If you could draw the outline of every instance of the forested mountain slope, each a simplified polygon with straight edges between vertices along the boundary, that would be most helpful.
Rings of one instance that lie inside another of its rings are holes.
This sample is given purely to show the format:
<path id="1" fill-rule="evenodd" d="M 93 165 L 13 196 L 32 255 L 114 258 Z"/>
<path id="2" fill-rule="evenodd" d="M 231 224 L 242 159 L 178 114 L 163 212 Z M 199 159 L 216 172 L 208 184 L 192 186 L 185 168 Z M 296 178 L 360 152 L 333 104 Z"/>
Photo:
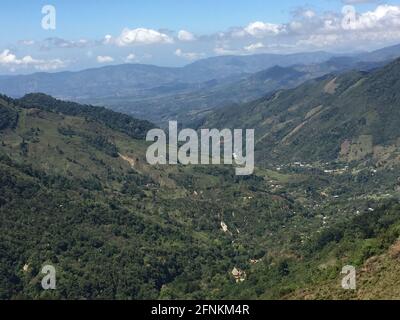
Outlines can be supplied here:
<path id="1" fill-rule="evenodd" d="M 279 161 L 326 161 L 337 160 L 350 161 L 372 159 L 382 165 L 399 161 L 400 132 L 398 126 L 400 119 L 400 59 L 372 72 L 350 72 L 340 75 L 330 75 L 310 81 L 292 90 L 278 91 L 262 99 L 242 105 L 224 108 L 208 115 L 207 119 L 199 125 L 206 127 L 255 128 L 257 137 L 256 147 L 259 152 L 259 159 Z"/>
<path id="2" fill-rule="evenodd" d="M 231 166 L 149 166 L 144 157 L 148 144 L 143 139 L 146 130 L 153 125 L 97 108 L 63 102 L 38 93 L 16 101 L 2 95 L 0 102 L 0 298 L 149 299 L 168 298 L 172 299 L 305 298 L 304 293 L 319 298 L 322 285 L 338 283 L 342 265 L 351 263 L 359 267 L 372 257 L 386 253 L 400 234 L 398 208 L 399 187 L 396 167 L 374 169 L 364 164 L 353 164 L 349 169 L 336 174 L 318 167 L 284 167 L 279 170 L 261 163 L 252 176 L 236 177 Z M 57 271 L 57 290 L 49 292 L 41 289 L 41 266 L 53 264 Z M 339 288 L 337 295 L 342 298 L 353 298 Z M 393 296 L 393 292 L 383 291 L 378 296 Z M 337 168 L 338 164 L 332 162 L 327 167 Z M 234 278 L 233 269 L 240 272 Z"/>
<path id="3" fill-rule="evenodd" d="M 1 126 L 0 137 L 0 203 L 1 229 L 0 298 L 35 298 L 42 297 L 65 298 L 214 298 L 232 297 L 232 290 L 236 285 L 231 272 L 234 268 L 247 269 L 251 266 L 250 259 L 260 259 L 265 253 L 266 243 L 273 240 L 265 234 L 294 215 L 289 211 L 299 206 L 289 197 L 278 196 L 266 187 L 263 175 L 244 178 L 235 177 L 233 167 L 155 167 L 147 165 L 144 156 L 148 144 L 144 141 L 130 136 L 129 124 L 143 124 L 131 118 L 129 122 L 123 117 L 102 118 L 104 110 L 62 102 L 43 95 L 31 95 L 19 101 L 3 97 L 0 101 Z M 40 287 L 40 266 L 49 263 L 55 265 L 58 273 L 58 290 L 51 293 L 42 291 Z M 284 243 L 285 234 L 274 236 L 274 241 Z M 133 136 L 143 136 L 143 132 L 135 130 Z"/>

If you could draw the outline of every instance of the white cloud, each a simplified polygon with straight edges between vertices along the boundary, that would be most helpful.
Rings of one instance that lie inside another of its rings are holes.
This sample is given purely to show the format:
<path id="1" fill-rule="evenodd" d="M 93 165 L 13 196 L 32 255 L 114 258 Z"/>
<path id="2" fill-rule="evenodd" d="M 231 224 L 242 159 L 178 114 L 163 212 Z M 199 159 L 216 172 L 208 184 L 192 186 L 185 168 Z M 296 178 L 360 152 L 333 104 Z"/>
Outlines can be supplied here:
<path id="1" fill-rule="evenodd" d="M 251 44 L 247 46 L 244 47 L 245 50 L 249 52 L 253 52 L 263 48 L 265 48 L 264 44 L 260 42 L 252 44 Z"/>
<path id="2" fill-rule="evenodd" d="M 285 27 L 282 25 L 267 23 L 257 21 L 251 23 L 246 27 L 243 30 L 244 32 L 252 36 L 257 37 L 262 37 L 268 35 L 277 35 L 285 31 Z"/>
<path id="3" fill-rule="evenodd" d="M 373 10 L 362 12 L 357 12 L 355 7 L 347 5 L 343 7 L 341 14 L 336 14 L 323 15 L 315 17 L 308 23 L 302 22 L 295 31 L 300 35 L 297 39 L 296 44 L 299 50 L 308 50 L 314 48 L 349 50 L 366 50 L 393 44 L 400 41 L 400 6 L 384 5 L 379 5 Z"/>
<path id="4" fill-rule="evenodd" d="M 136 55 L 134 53 L 130 53 L 125 59 L 125 62 L 129 63 L 131 62 L 135 62 L 137 59 Z"/>
<path id="5" fill-rule="evenodd" d="M 301 29 L 303 28 L 303 24 L 301 22 L 297 21 L 293 21 L 289 24 L 290 30 L 297 32 L 296 31 L 302 30 Z"/>
<path id="6" fill-rule="evenodd" d="M 308 9 L 308 10 L 303 11 L 303 13 L 302 13 L 305 18 L 309 18 L 310 19 L 316 16 L 316 13 L 312 10 Z"/>
<path id="7" fill-rule="evenodd" d="M 383 5 L 379 5 L 374 11 L 368 11 L 361 14 L 357 14 L 355 8 L 352 6 L 345 6 L 342 11 L 344 17 L 342 27 L 347 30 L 355 30 L 378 29 L 384 29 L 392 27 L 400 27 L 400 6 Z"/>
<path id="8" fill-rule="evenodd" d="M 103 45 L 104 43 L 105 45 L 113 43 L 113 38 L 112 36 L 108 34 L 108 35 L 105 36 L 103 41 Z"/>
<path id="9" fill-rule="evenodd" d="M 29 55 L 19 58 L 9 50 L 7 49 L 0 54 L 0 65 L 11 68 L 11 69 L 15 70 L 16 67 L 32 67 L 38 70 L 45 71 L 54 70 L 62 68 L 66 66 L 66 62 L 59 59 L 44 60 L 42 59 L 35 59 Z"/>
<path id="10" fill-rule="evenodd" d="M 115 59 L 110 56 L 97 56 L 97 62 L 100 63 L 110 63 L 114 61 L 114 60 Z"/>
<path id="11" fill-rule="evenodd" d="M 41 49 L 44 50 L 49 50 L 55 48 L 67 49 L 76 48 L 83 48 L 91 46 L 93 46 L 94 42 L 86 39 L 72 40 L 67 40 L 60 38 L 56 37 L 52 37 L 46 39 L 40 43 Z"/>
<path id="12" fill-rule="evenodd" d="M 193 61 L 194 60 L 200 59 L 200 58 L 204 57 L 204 53 L 185 52 L 184 52 L 180 49 L 178 49 L 175 51 L 175 55 L 179 57 L 185 58 L 185 59 Z"/>
<path id="13" fill-rule="evenodd" d="M 196 39 L 194 35 L 192 33 L 185 30 L 180 30 L 178 33 L 178 39 L 181 41 L 195 41 Z"/>
<path id="14" fill-rule="evenodd" d="M 118 46 L 127 46 L 137 44 L 164 44 L 173 43 L 173 39 L 166 34 L 159 32 L 155 30 L 143 28 L 131 29 L 125 28 L 122 32 L 120 36 L 115 41 Z"/>
<path id="15" fill-rule="evenodd" d="M 329 11 L 320 13 L 308 8 L 300 8 L 293 12 L 293 18 L 285 24 L 275 24 L 258 21 L 249 23 L 246 27 L 237 27 L 215 35 L 216 43 L 214 52 L 219 55 L 248 53 L 258 49 L 255 45 L 259 42 L 250 45 L 243 43 L 245 39 L 256 38 L 261 43 L 269 42 L 262 50 L 266 52 L 271 51 L 272 45 L 276 48 L 292 48 L 289 50 L 302 51 L 312 50 L 316 48 L 320 49 L 345 51 L 374 49 L 380 46 L 390 45 L 400 41 L 400 5 L 393 5 L 384 4 L 378 5 L 373 9 L 357 12 L 354 6 L 344 6 L 342 12 L 335 12 Z M 283 54 L 288 50 L 282 49 Z M 361 0 L 348 0 L 358 2 Z"/>

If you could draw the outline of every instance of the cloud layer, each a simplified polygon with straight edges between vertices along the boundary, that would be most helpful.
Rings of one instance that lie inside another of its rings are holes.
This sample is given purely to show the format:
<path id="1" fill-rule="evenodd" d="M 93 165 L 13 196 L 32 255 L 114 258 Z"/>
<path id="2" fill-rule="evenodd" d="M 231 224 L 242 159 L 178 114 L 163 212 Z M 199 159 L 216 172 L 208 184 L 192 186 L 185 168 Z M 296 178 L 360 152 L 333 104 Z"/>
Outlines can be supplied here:
<path id="1" fill-rule="evenodd" d="M 291 48 L 291 50 L 300 51 L 321 49 L 342 51 L 363 50 L 373 48 L 372 44 L 378 46 L 400 42 L 400 6 L 382 4 L 377 6 L 374 10 L 358 13 L 353 5 L 345 5 L 341 12 L 326 12 L 318 13 L 310 9 L 298 9 L 293 14 L 293 18 L 290 22 L 283 24 L 275 24 L 258 21 L 252 22 L 241 28 L 234 28 L 219 35 L 219 40 L 224 46 L 216 45 L 215 53 L 223 54 L 240 51 L 237 38 L 247 42 L 242 48 L 242 53 L 258 51 L 271 52 L 269 51 L 286 52 Z"/>
<path id="2" fill-rule="evenodd" d="M 44 60 L 42 59 L 35 59 L 29 55 L 19 58 L 9 50 L 7 49 L 0 54 L 0 65 L 6 67 L 7 67 L 11 70 L 15 70 L 20 67 L 24 68 L 28 67 L 32 67 L 37 70 L 44 71 L 56 70 L 62 68 L 66 66 L 66 62 L 59 59 Z"/>
<path id="3" fill-rule="evenodd" d="M 373 49 L 400 42 L 400 6 L 384 4 L 379 4 L 369 11 L 357 12 L 353 4 L 368 2 L 375 2 L 370 0 L 343 0 L 343 8 L 339 12 L 319 11 L 310 7 L 298 8 L 293 11 L 290 21 L 280 24 L 260 20 L 250 21 L 245 25 L 214 33 L 200 35 L 184 29 L 174 31 L 166 29 L 159 30 L 143 27 L 124 27 L 120 33 L 106 35 L 101 39 L 85 39 L 69 40 L 53 37 L 42 40 L 25 39 L 18 42 L 16 47 L 28 53 L 19 58 L 7 48 L 0 56 L 0 67 L 14 70 L 19 69 L 54 70 L 66 67 L 66 62 L 58 58 L 35 58 L 31 56 L 50 55 L 68 55 L 69 51 L 73 57 L 67 61 L 85 61 L 89 64 L 102 63 L 130 63 L 143 61 L 162 64 L 156 61 L 191 61 L 214 55 L 239 55 L 259 53 L 288 53 L 317 50 L 348 52 L 353 51 Z"/>

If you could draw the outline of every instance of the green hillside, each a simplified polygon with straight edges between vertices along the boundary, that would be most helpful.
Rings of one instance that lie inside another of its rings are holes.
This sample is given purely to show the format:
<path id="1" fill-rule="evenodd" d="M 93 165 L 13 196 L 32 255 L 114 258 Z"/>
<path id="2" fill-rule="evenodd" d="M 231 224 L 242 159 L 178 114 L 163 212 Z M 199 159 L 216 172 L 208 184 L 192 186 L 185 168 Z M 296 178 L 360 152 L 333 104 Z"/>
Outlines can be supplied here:
<path id="1" fill-rule="evenodd" d="M 397 241 L 400 235 L 399 201 L 400 193 L 399 179 L 397 114 L 398 96 L 398 61 L 380 70 L 369 73 L 352 72 L 311 81 L 295 89 L 278 92 L 265 99 L 211 114 L 205 125 L 257 129 L 257 167 L 253 176 L 236 177 L 231 166 L 149 166 L 144 157 L 148 143 L 142 139 L 153 125 L 105 109 L 61 101 L 42 94 L 33 94 L 16 101 L 2 95 L 0 102 L 0 213 L 2 222 L 0 236 L 0 298 L 141 299 L 323 299 L 399 298 L 397 285 L 385 288 L 384 284 L 393 281 L 397 256 Z M 340 289 L 341 268 L 349 263 L 361 270 L 358 291 L 350 292 Z M 56 265 L 58 290 L 50 292 L 41 290 L 41 267 L 46 264 Z M 231 271 L 236 269 L 241 274 L 235 278 Z M 382 274 L 369 271 L 382 269 Z"/>
<path id="2" fill-rule="evenodd" d="M 201 126 L 210 127 L 255 128 L 257 136 L 257 147 L 260 161 L 267 160 L 283 163 L 293 161 L 316 162 L 339 160 L 346 162 L 371 159 L 378 164 L 398 163 L 398 152 L 400 133 L 398 129 L 400 118 L 399 98 L 400 82 L 398 75 L 400 71 L 400 59 L 374 72 L 351 72 L 341 75 L 330 75 L 320 79 L 310 81 L 292 90 L 279 91 L 266 98 L 243 105 L 225 108 L 209 115 Z"/>
<path id="3" fill-rule="evenodd" d="M 104 109 L 92 109 L 89 117 L 84 109 L 82 116 L 76 104 L 73 115 L 67 104 L 45 97 L 37 95 L 18 101 L 3 97 L 1 101 L 2 126 L 0 144 L 1 195 L 0 200 L 1 229 L 0 298 L 7 298 L 174 298 L 216 298 L 233 297 L 232 289 L 237 285 L 230 272 L 236 267 L 245 270 L 251 267 L 250 260 L 262 257 L 269 243 L 285 243 L 285 233 L 270 237 L 268 230 L 278 230 L 280 225 L 292 218 L 305 219 L 302 214 L 296 215 L 292 211 L 301 212 L 301 207 L 288 196 L 279 196 L 267 188 L 263 175 L 244 178 L 235 177 L 233 168 L 215 167 L 148 167 L 143 157 L 147 144 L 142 140 L 132 139 L 123 128 L 119 131 L 111 129 L 100 116 Z M 55 264 L 59 275 L 57 292 L 44 293 L 40 287 L 40 268 L 45 263 Z M 222 222 L 227 225 L 228 230 L 223 231 Z"/>

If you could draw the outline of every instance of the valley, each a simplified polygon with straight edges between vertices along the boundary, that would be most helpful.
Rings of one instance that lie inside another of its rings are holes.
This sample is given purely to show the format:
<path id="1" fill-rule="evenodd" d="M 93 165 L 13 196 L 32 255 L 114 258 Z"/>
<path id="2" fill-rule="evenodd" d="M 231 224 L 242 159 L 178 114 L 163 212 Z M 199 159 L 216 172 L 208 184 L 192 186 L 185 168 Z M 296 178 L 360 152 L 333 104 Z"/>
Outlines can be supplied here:
<path id="1" fill-rule="evenodd" d="M 386 252 L 399 236 L 398 200 L 400 189 L 397 175 L 399 163 L 391 161 L 379 167 L 367 157 L 361 161 L 348 162 L 338 156 L 322 161 L 288 161 L 290 154 L 276 163 L 257 161 L 255 175 L 238 177 L 231 166 L 151 166 L 146 163 L 145 154 L 148 145 L 143 134 L 153 125 L 99 108 L 89 108 L 36 93 L 16 100 L 4 96 L 1 101 L 1 211 L 3 231 L 1 236 L 3 277 L 0 293 L 2 298 L 48 298 L 223 299 L 287 298 L 321 296 L 320 285 L 327 281 L 334 285 L 334 279 L 340 279 L 340 270 L 344 264 L 364 265 L 370 258 Z M 59 275 L 57 293 L 43 292 L 38 287 L 38 271 L 41 265 L 50 262 L 56 264 Z M 244 281 L 237 282 L 232 275 L 234 268 L 246 274 Z M 352 297 L 338 287 L 336 291 L 340 298 Z M 301 110 L 311 118 L 319 111 Z M 297 130 L 285 143 L 292 141 L 302 130 Z M 317 86 L 325 87 L 327 79 Z"/>
<path id="2" fill-rule="evenodd" d="M 312 77 L 299 66 L 273 67 L 229 84 L 219 83 L 221 92 L 229 92 L 228 86 L 239 95 L 248 94 L 247 98 L 237 96 L 234 104 L 224 105 L 219 89 L 207 93 L 218 107 L 190 108 L 189 92 L 182 96 L 192 112 L 182 114 L 184 122 L 196 130 L 204 128 L 255 129 L 255 168 L 253 175 L 237 176 L 233 165 L 217 165 L 149 164 L 145 155 L 152 142 L 146 141 L 146 134 L 159 125 L 101 107 L 60 100 L 44 93 L 30 93 L 17 98 L 0 96 L 0 213 L 1 219 L 0 250 L 0 299 L 339 299 L 398 298 L 397 286 L 384 286 L 394 281 L 400 233 L 399 201 L 400 195 L 399 107 L 400 59 L 385 63 L 386 56 L 366 68 L 352 69 L 353 63 L 339 72 L 315 71 Z M 42 291 L 40 285 L 40 271 L 43 264 L 55 264 L 58 291 Z M 360 277 L 356 291 L 347 291 L 340 287 L 341 271 L 344 265 L 354 265 Z M 221 66 L 224 76 L 237 77 Z M 172 116 L 166 113 L 158 124 Z M 166 100 L 161 109 L 175 100 Z M 317 69 L 327 70 L 321 62 Z"/>

